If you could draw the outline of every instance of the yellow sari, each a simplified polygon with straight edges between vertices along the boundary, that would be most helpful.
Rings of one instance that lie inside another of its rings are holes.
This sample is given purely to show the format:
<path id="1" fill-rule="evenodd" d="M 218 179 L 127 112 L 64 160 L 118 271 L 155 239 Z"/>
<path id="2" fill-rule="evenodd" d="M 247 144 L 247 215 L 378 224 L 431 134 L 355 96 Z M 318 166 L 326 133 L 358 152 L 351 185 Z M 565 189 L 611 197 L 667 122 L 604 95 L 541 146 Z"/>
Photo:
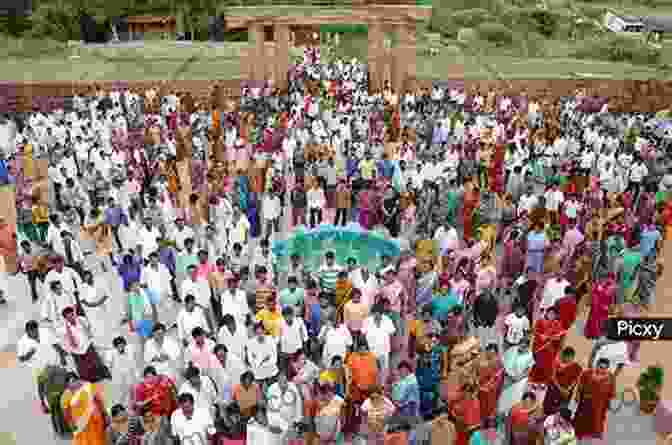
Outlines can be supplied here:
<path id="1" fill-rule="evenodd" d="M 107 443 L 106 428 L 106 422 L 104 414 L 104 407 L 100 390 L 96 385 L 89 383 L 84 383 L 81 387 L 75 390 L 66 389 L 61 398 L 62 409 L 69 424 L 73 426 L 74 432 L 73 445 L 104 445 Z"/>
<path id="2" fill-rule="evenodd" d="M 32 144 L 25 144 L 24 149 L 23 163 L 24 177 L 27 178 L 34 179 L 34 170 L 33 149 Z"/>

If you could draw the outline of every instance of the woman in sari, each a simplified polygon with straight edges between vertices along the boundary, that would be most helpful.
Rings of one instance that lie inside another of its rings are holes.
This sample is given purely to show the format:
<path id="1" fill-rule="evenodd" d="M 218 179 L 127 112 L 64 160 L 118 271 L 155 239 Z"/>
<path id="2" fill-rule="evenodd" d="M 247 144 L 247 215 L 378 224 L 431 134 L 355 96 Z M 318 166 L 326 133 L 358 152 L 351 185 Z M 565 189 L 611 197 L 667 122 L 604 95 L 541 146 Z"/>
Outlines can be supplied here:
<path id="1" fill-rule="evenodd" d="M 530 382 L 537 384 L 547 384 L 551 381 L 553 374 L 553 367 L 561 347 L 562 341 L 567 332 L 563 327 L 558 319 L 558 313 L 556 307 L 550 307 L 546 313 L 545 319 L 538 320 L 535 324 L 534 329 L 534 342 L 533 346 L 534 362 L 534 366 L 529 374 Z"/>
<path id="2" fill-rule="evenodd" d="M 57 435 L 63 437 L 72 432 L 72 428 L 66 423 L 61 402 L 61 397 L 67 386 L 68 380 L 71 376 L 64 367 L 47 366 L 39 375 L 37 380 L 40 399 L 41 404 L 44 412 L 51 414 L 52 427 Z"/>
<path id="3" fill-rule="evenodd" d="M 505 416 L 510 412 L 511 408 L 522 400 L 523 394 L 527 391 L 528 383 L 528 374 L 534 365 L 534 357 L 530 347 L 530 341 L 526 338 L 518 345 L 510 347 L 504 354 L 503 362 L 505 373 L 505 378 L 503 391 L 498 400 L 497 413 L 499 417 Z"/>
<path id="4" fill-rule="evenodd" d="M 549 416 L 554 415 L 564 406 L 568 405 L 572 397 L 575 388 L 583 371 L 582 367 L 575 361 L 575 353 L 574 349 L 570 347 L 566 347 L 562 352 L 559 359 L 553 366 L 553 376 L 549 385 L 548 385 L 543 403 L 544 413 Z"/>
<path id="5" fill-rule="evenodd" d="M 573 424 L 577 439 L 601 439 L 605 431 L 607 414 L 609 409 L 609 402 L 616 396 L 616 377 L 610 370 L 610 360 L 600 357 L 595 368 L 586 369 L 582 374 L 579 380 L 577 394 L 578 407 L 575 413 Z"/>
<path id="6" fill-rule="evenodd" d="M 514 406 L 511 411 L 507 421 L 507 435 L 509 438 L 508 443 L 512 445 L 521 445 L 536 444 L 541 428 L 541 423 L 543 420 L 543 409 L 536 396 L 533 392 L 527 392 L 522 396 L 522 401 Z"/>
<path id="7" fill-rule="evenodd" d="M 478 388 L 472 381 L 464 385 L 461 392 L 461 397 L 455 401 L 450 409 L 451 414 L 456 421 L 456 436 L 455 445 L 468 445 L 470 441 L 470 437 L 481 427 L 482 420 L 480 402 L 478 395 Z"/>
<path id="8" fill-rule="evenodd" d="M 591 292 L 591 302 L 589 315 L 585 325 L 584 334 L 587 338 L 595 339 L 601 336 L 604 327 L 609 315 L 611 306 L 615 303 L 615 282 L 612 276 L 607 279 L 593 284 Z"/>
<path id="9" fill-rule="evenodd" d="M 68 379 L 67 386 L 61 398 L 61 403 L 65 420 L 74 429 L 73 445 L 107 445 L 107 440 L 106 428 L 110 422 L 105 410 L 101 388 L 94 384 L 80 380 L 76 375 L 71 374 Z"/>
<path id="10" fill-rule="evenodd" d="M 548 416 L 544 422 L 543 426 L 544 430 L 544 445 L 576 445 L 577 441 L 573 425 L 572 424 L 572 411 L 564 406 L 558 413 Z"/>
<path id="11" fill-rule="evenodd" d="M 479 206 L 480 196 L 479 188 L 474 178 L 470 178 L 466 181 L 463 199 L 463 212 L 464 240 L 469 241 L 473 239 L 475 234 L 474 225 L 474 213 Z"/>
<path id="12" fill-rule="evenodd" d="M 360 409 L 361 405 L 369 396 L 371 391 L 378 383 L 379 371 L 377 358 L 375 354 L 371 352 L 365 340 L 361 339 L 355 351 L 347 356 L 345 364 L 346 372 L 346 391 L 348 402 L 346 418 L 346 425 L 349 431 L 354 432 L 361 423 L 361 416 Z"/>
<path id="13" fill-rule="evenodd" d="M 338 273 L 338 277 L 336 281 L 336 287 L 335 289 L 336 293 L 336 297 L 337 319 L 339 323 L 343 322 L 343 308 L 351 299 L 353 287 L 352 281 L 348 277 L 347 272 L 343 271 Z"/>

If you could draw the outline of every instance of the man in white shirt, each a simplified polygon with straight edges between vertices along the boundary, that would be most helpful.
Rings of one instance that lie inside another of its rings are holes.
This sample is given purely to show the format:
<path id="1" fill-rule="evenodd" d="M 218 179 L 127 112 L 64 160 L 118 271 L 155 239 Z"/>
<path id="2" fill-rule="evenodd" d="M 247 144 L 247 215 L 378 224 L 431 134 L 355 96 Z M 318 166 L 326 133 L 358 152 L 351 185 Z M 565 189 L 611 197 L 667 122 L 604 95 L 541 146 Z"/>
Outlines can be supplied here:
<path id="1" fill-rule="evenodd" d="M 251 226 L 247 216 L 242 213 L 240 208 L 237 205 L 234 209 L 233 219 L 229 228 L 228 226 L 229 238 L 228 246 L 232 246 L 236 243 L 238 243 L 245 249 L 247 245 L 249 237 L 249 233 Z"/>
<path id="2" fill-rule="evenodd" d="M 166 336 L 166 327 L 161 323 L 157 323 L 153 329 L 152 337 L 146 341 L 144 352 L 144 361 L 146 365 L 154 366 L 158 373 L 168 376 L 176 382 L 178 381 L 179 374 L 178 370 L 181 369 L 183 352 L 180 344 L 171 336 Z"/>
<path id="3" fill-rule="evenodd" d="M 274 232 L 279 234 L 280 230 L 281 202 L 277 193 L 267 193 L 264 197 L 262 203 L 262 210 L 266 231 L 266 238 L 270 238 Z"/>
<path id="4" fill-rule="evenodd" d="M 184 249 L 184 243 L 186 239 L 195 237 L 195 234 L 192 228 L 185 226 L 185 222 L 183 218 L 179 217 L 175 219 L 175 226 L 172 232 L 171 237 L 172 240 L 175 241 L 177 251 L 180 252 Z"/>
<path id="5" fill-rule="evenodd" d="M 174 442 L 183 445 L 193 445 L 210 444 L 210 438 L 215 434 L 213 417 L 208 409 L 196 408 L 194 396 L 190 393 L 184 393 L 179 395 L 178 400 L 179 408 L 170 416 L 171 432 Z"/>
<path id="6" fill-rule="evenodd" d="M 196 297 L 196 303 L 203 308 L 209 310 L 211 305 L 210 302 L 211 291 L 207 281 L 205 280 L 198 279 L 197 274 L 197 265 L 189 265 L 187 268 L 187 274 L 180 286 L 180 297 L 184 299 L 190 294 Z"/>
<path id="7" fill-rule="evenodd" d="M 361 292 L 363 301 L 369 308 L 373 304 L 375 296 L 379 292 L 380 288 L 379 282 L 375 275 L 371 273 L 366 265 L 362 265 L 362 266 L 352 271 L 349 277 L 352 283 L 353 287 L 359 289 Z"/>
<path id="8" fill-rule="evenodd" d="M 171 286 L 172 275 L 166 266 L 159 261 L 159 255 L 156 251 L 149 255 L 149 264 L 143 268 L 141 276 L 141 284 L 146 288 L 152 304 L 159 306 L 172 291 Z"/>
<path id="9" fill-rule="evenodd" d="M 292 359 L 294 359 L 299 353 L 303 352 L 309 338 L 306 326 L 304 320 L 295 316 L 293 307 L 286 307 L 281 310 L 283 318 L 280 322 L 280 334 L 279 343 L 281 366 L 282 369 L 286 369 Z"/>
<path id="10" fill-rule="evenodd" d="M 552 184 L 550 188 L 546 191 L 545 195 L 545 199 L 546 209 L 548 213 L 548 217 L 551 224 L 559 224 L 559 211 L 560 207 L 564 201 L 564 195 L 557 184 Z"/>
<path id="11" fill-rule="evenodd" d="M 209 411 L 210 415 L 214 417 L 218 400 L 218 391 L 214 382 L 205 372 L 201 372 L 197 367 L 189 366 L 185 371 L 185 380 L 178 390 L 178 394 L 191 394 L 194 398 L 194 408 Z"/>
<path id="12" fill-rule="evenodd" d="M 126 340 L 122 337 L 116 337 L 113 341 L 113 348 L 105 353 L 105 363 L 109 370 L 112 376 L 112 380 L 110 384 L 112 391 L 111 398 L 110 396 L 107 401 L 110 407 L 119 402 L 125 406 L 129 406 L 131 390 L 134 384 L 138 383 L 140 377 L 137 358 L 133 345 L 128 345 Z"/>
<path id="13" fill-rule="evenodd" d="M 229 313 L 234 319 L 236 324 L 241 327 L 245 325 L 246 316 L 251 313 L 247 300 L 246 292 L 241 287 L 241 282 L 233 274 L 229 273 L 230 275 L 227 281 L 228 285 L 221 296 L 222 317 Z"/>
<path id="14" fill-rule="evenodd" d="M 54 256 L 53 261 L 54 266 L 46 275 L 44 281 L 44 294 L 49 290 L 48 286 L 51 286 L 51 282 L 59 281 L 63 290 L 68 294 L 72 295 L 82 287 L 81 277 L 72 268 L 66 267 L 64 258 L 60 256 Z"/>
<path id="15" fill-rule="evenodd" d="M 47 366 L 54 366 L 65 365 L 64 360 L 64 353 L 57 340 L 49 329 L 39 327 L 38 321 L 30 320 L 25 325 L 25 333 L 19 340 L 17 346 L 17 355 L 18 361 L 34 371 L 35 374 L 39 373 Z"/>
<path id="16" fill-rule="evenodd" d="M 387 373 L 389 366 L 389 357 L 391 350 L 391 338 L 396 330 L 393 321 L 387 316 L 383 314 L 383 308 L 377 304 L 372 309 L 372 315 L 367 318 L 364 322 L 363 331 L 370 349 L 377 357 L 383 382 L 386 381 L 384 377 Z"/>
<path id="17" fill-rule="evenodd" d="M 631 191 L 634 195 L 635 200 L 639 193 L 643 179 L 648 176 L 649 172 L 647 167 L 640 157 L 636 156 L 634 161 L 630 169 L 629 174 L 628 191 Z"/>
<path id="18" fill-rule="evenodd" d="M 296 384 L 289 382 L 285 372 L 279 373 L 277 382 L 272 384 L 269 388 L 266 395 L 268 402 L 267 412 L 269 425 L 280 429 L 283 443 L 289 433 L 295 424 L 302 420 L 303 414 L 303 400 L 299 389 Z"/>
<path id="19" fill-rule="evenodd" d="M 248 341 L 245 349 L 246 363 L 254 375 L 255 379 L 263 384 L 265 389 L 268 381 L 277 375 L 279 370 L 277 365 L 278 351 L 278 345 L 275 338 L 266 334 L 264 326 L 262 322 L 258 322 L 254 328 L 255 336 Z"/>
<path id="20" fill-rule="evenodd" d="M 520 197 L 519 205 L 518 209 L 520 213 L 530 213 L 533 209 L 537 207 L 539 200 L 538 196 L 534 193 L 534 186 L 529 185 L 526 192 Z"/>
<path id="21" fill-rule="evenodd" d="M 205 330 L 210 336 L 213 331 L 211 322 L 207 319 L 205 311 L 201 307 L 197 306 L 194 295 L 189 294 L 184 297 L 184 307 L 179 312 L 176 319 L 177 327 L 177 336 L 183 346 L 187 346 L 191 337 L 194 328 L 199 327 Z"/>
<path id="22" fill-rule="evenodd" d="M 138 236 L 139 244 L 142 248 L 142 256 L 146 259 L 154 252 L 159 249 L 158 240 L 160 237 L 160 233 L 157 228 L 153 226 L 152 218 L 144 218 L 144 224 L 138 229 Z"/>

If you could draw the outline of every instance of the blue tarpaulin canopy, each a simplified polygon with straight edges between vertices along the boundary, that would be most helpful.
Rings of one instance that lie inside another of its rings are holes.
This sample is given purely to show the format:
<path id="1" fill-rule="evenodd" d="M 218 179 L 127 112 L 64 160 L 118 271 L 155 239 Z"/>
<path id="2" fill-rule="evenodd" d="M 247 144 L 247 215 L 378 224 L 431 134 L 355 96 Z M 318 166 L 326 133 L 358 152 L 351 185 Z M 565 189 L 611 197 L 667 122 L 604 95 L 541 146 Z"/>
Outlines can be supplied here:
<path id="1" fill-rule="evenodd" d="M 304 264 L 310 269 L 318 268 L 326 252 L 331 251 L 335 252 L 337 264 L 346 264 L 348 258 L 355 258 L 359 264 L 367 265 L 374 270 L 380 265 L 380 260 L 382 256 L 396 257 L 400 255 L 400 246 L 397 241 L 386 239 L 384 235 L 378 232 L 365 230 L 359 224 L 353 223 L 343 227 L 325 224 L 312 229 L 302 226 L 297 227 L 289 239 L 274 242 L 272 250 L 278 261 L 278 267 L 282 269 L 287 267 L 289 257 L 294 254 L 300 255 L 303 259 Z"/>

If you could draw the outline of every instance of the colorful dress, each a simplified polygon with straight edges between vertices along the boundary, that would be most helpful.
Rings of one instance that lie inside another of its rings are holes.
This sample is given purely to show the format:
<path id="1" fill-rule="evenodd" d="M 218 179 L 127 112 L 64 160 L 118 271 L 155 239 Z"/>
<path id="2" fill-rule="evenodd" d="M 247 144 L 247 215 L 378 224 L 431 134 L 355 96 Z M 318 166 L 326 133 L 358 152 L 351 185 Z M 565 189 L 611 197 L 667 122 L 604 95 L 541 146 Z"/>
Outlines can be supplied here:
<path id="1" fill-rule="evenodd" d="M 423 416 L 430 414 L 435 409 L 439 396 L 443 361 L 448 348 L 439 344 L 433 347 L 431 351 L 423 353 L 418 356 L 416 374 L 420 396 L 420 415 Z"/>
<path id="2" fill-rule="evenodd" d="M 107 445 L 107 439 L 105 413 L 105 409 L 101 393 L 98 387 L 92 383 L 84 382 L 82 386 L 76 389 L 66 389 L 61 398 L 61 403 L 65 417 L 73 428 L 74 432 L 73 445 Z"/>

